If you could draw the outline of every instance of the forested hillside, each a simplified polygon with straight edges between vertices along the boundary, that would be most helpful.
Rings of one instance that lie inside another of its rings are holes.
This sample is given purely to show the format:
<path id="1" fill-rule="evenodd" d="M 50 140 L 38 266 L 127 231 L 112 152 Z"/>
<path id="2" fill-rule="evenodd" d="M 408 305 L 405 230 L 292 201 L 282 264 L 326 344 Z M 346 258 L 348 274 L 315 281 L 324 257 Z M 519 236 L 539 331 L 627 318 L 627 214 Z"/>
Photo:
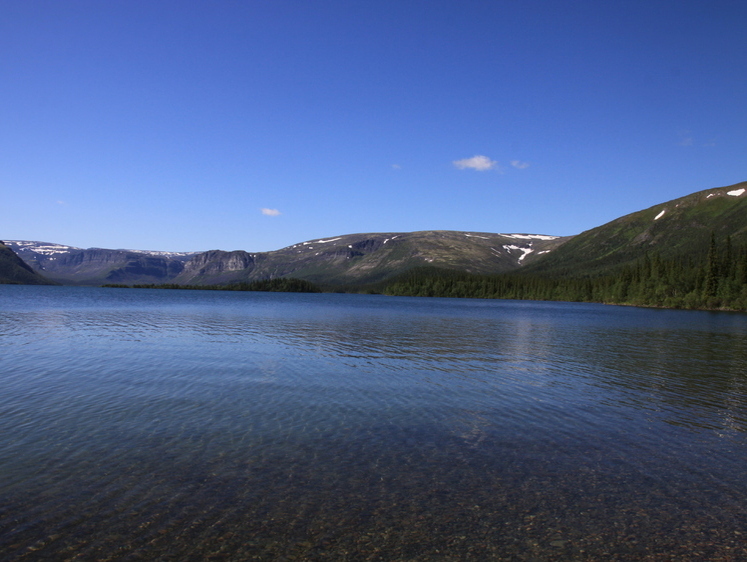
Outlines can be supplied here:
<path id="1" fill-rule="evenodd" d="M 659 253 L 663 258 L 676 258 L 685 254 L 704 259 L 708 252 L 711 232 L 723 243 L 728 236 L 736 244 L 747 244 L 747 181 L 735 185 L 704 190 L 633 213 L 629 214 L 577 235 L 551 253 L 542 256 L 522 269 L 532 273 L 557 276 L 600 276 L 619 270 L 620 266 L 634 264 L 645 254 Z"/>
<path id="2" fill-rule="evenodd" d="M 633 264 L 622 266 L 612 273 L 595 277 L 567 276 L 544 276 L 536 274 L 472 275 L 450 270 L 420 268 L 403 275 L 385 288 L 384 292 L 389 295 L 574 301 L 692 309 L 719 309 L 747 311 L 747 245 L 733 246 L 729 237 L 719 243 L 712 236 L 707 255 L 701 257 L 684 254 L 673 258 L 664 258 L 658 253 L 646 254 Z"/>

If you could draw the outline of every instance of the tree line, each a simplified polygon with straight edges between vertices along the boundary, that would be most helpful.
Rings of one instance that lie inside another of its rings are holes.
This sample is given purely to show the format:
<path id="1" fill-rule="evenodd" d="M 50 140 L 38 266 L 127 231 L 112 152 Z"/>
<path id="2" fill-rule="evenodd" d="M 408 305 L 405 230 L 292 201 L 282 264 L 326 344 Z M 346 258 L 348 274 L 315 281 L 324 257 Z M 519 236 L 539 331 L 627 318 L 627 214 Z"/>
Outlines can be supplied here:
<path id="1" fill-rule="evenodd" d="M 240 291 L 282 292 L 317 293 L 322 292 L 320 288 L 312 282 L 295 278 L 275 278 L 273 279 L 260 280 L 249 282 L 237 282 L 224 285 L 190 285 L 170 283 L 162 284 L 136 284 L 132 285 L 120 284 L 106 284 L 101 286 L 112 288 L 164 289 L 207 290 Z"/>
<path id="2" fill-rule="evenodd" d="M 548 275 L 520 273 L 493 275 L 472 274 L 461 271 L 428 267 L 414 268 L 385 284 L 374 287 L 351 286 L 321 287 L 309 281 L 295 278 L 281 278 L 217 285 L 141 284 L 130 285 L 109 284 L 104 287 L 246 291 L 294 292 L 308 293 L 329 292 L 365 292 L 399 296 L 569 301 L 675 308 L 747 311 L 747 245 L 735 247 L 728 237 L 719 244 L 712 234 L 707 253 L 664 257 L 657 252 L 647 253 L 633 264 L 612 269 L 598 276 Z"/>
<path id="3" fill-rule="evenodd" d="M 666 258 L 655 252 L 645 255 L 632 265 L 624 266 L 595 277 L 546 276 L 515 273 L 499 275 L 481 275 L 434 268 L 416 268 L 399 277 L 387 286 L 383 292 L 388 295 L 571 301 L 576 302 L 593 302 L 674 308 L 735 310 L 747 311 L 747 246 L 734 247 L 729 238 L 719 244 L 712 235 L 707 255 L 684 255 Z"/>

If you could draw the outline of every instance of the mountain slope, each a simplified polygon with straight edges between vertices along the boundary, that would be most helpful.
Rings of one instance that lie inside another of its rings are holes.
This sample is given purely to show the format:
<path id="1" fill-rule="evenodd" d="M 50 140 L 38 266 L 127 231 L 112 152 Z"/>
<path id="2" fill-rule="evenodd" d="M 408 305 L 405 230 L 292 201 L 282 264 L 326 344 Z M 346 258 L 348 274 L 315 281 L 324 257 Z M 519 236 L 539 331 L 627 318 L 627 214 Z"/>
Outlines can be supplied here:
<path id="1" fill-rule="evenodd" d="M 183 272 L 173 281 L 185 284 L 210 284 L 273 278 L 290 276 L 315 282 L 334 285 L 365 284 L 387 279 L 414 267 L 426 265 L 458 269 L 476 273 L 499 273 L 516 270 L 537 253 L 551 251 L 564 240 L 557 237 L 541 235 L 477 233 L 446 231 L 423 231 L 410 233 L 374 233 L 345 235 L 303 242 L 272 252 L 252 254 L 244 252 L 207 252 L 196 256 L 186 263 Z"/>
<path id="2" fill-rule="evenodd" d="M 688 253 L 695 256 L 706 255 L 712 231 L 720 241 L 730 236 L 733 242 L 739 244 L 747 243 L 747 181 L 730 186 L 704 190 L 621 217 L 606 224 L 584 232 L 574 237 L 551 254 L 542 257 L 526 267 L 522 272 L 564 276 L 592 276 L 604 274 L 612 269 L 635 262 L 647 252 L 657 252 L 663 257 L 672 257 Z"/>
<path id="3" fill-rule="evenodd" d="M 52 284 L 51 282 L 32 270 L 28 265 L 7 246 L 2 242 L 0 242 L 0 284 L 31 284 L 35 285 L 44 284 Z"/>
<path id="4" fill-rule="evenodd" d="M 64 284 L 97 285 L 108 283 L 136 284 L 140 283 L 221 284 L 232 282 L 259 280 L 290 276 L 331 285 L 354 285 L 381 281 L 418 266 L 429 265 L 478 273 L 499 273 L 516 270 L 545 252 L 551 251 L 567 239 L 544 235 L 483 233 L 444 231 L 425 231 L 409 233 L 377 233 L 345 235 L 302 242 L 276 251 L 256 253 L 216 250 L 199 253 L 141 252 L 130 250 L 84 249 L 56 244 L 25 241 L 8 242 L 35 270 Z"/>

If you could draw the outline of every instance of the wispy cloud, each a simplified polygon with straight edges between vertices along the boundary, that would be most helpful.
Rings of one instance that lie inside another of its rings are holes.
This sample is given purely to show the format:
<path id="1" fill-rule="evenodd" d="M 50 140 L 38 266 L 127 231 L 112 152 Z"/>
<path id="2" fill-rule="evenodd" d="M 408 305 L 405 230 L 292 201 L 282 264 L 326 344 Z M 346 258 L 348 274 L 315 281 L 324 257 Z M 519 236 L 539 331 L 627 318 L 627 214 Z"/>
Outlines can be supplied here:
<path id="1" fill-rule="evenodd" d="M 524 162 L 517 160 L 512 160 L 510 163 L 512 167 L 522 170 L 527 168 L 531 166 L 529 162 Z"/>
<path id="2" fill-rule="evenodd" d="M 680 131 L 680 137 L 679 146 L 693 146 L 694 142 L 694 139 L 690 131 L 684 130 L 686 131 Z"/>
<path id="3" fill-rule="evenodd" d="M 712 147 L 716 146 L 716 138 L 711 138 L 706 141 L 702 141 L 696 138 L 690 130 L 680 130 L 678 133 L 679 140 L 677 143 L 678 146 L 687 147 Z"/>
<path id="4" fill-rule="evenodd" d="M 401 165 L 397 164 L 392 164 L 392 169 L 399 170 L 401 169 Z"/>
<path id="5" fill-rule="evenodd" d="M 261 211 L 262 214 L 268 216 L 278 216 L 282 213 L 280 211 L 276 209 L 266 208 L 262 208 Z"/>
<path id="6" fill-rule="evenodd" d="M 460 169 L 472 169 L 478 171 L 485 171 L 495 169 L 498 165 L 497 161 L 493 161 L 483 155 L 476 155 L 472 157 L 459 160 L 453 161 L 454 166 Z"/>

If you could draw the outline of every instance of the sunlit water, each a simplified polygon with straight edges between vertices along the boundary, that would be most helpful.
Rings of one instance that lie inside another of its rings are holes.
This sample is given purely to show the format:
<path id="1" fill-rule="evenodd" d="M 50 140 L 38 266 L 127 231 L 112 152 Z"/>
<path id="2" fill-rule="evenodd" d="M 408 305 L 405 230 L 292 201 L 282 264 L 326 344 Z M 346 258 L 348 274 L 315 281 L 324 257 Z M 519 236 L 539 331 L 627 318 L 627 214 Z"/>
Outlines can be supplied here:
<path id="1" fill-rule="evenodd" d="M 747 315 L 640 309 L 581 304 L 318 295 L 0 286 L 0 558 L 16 560 L 318 560 L 745 560 L 747 552 Z"/>

